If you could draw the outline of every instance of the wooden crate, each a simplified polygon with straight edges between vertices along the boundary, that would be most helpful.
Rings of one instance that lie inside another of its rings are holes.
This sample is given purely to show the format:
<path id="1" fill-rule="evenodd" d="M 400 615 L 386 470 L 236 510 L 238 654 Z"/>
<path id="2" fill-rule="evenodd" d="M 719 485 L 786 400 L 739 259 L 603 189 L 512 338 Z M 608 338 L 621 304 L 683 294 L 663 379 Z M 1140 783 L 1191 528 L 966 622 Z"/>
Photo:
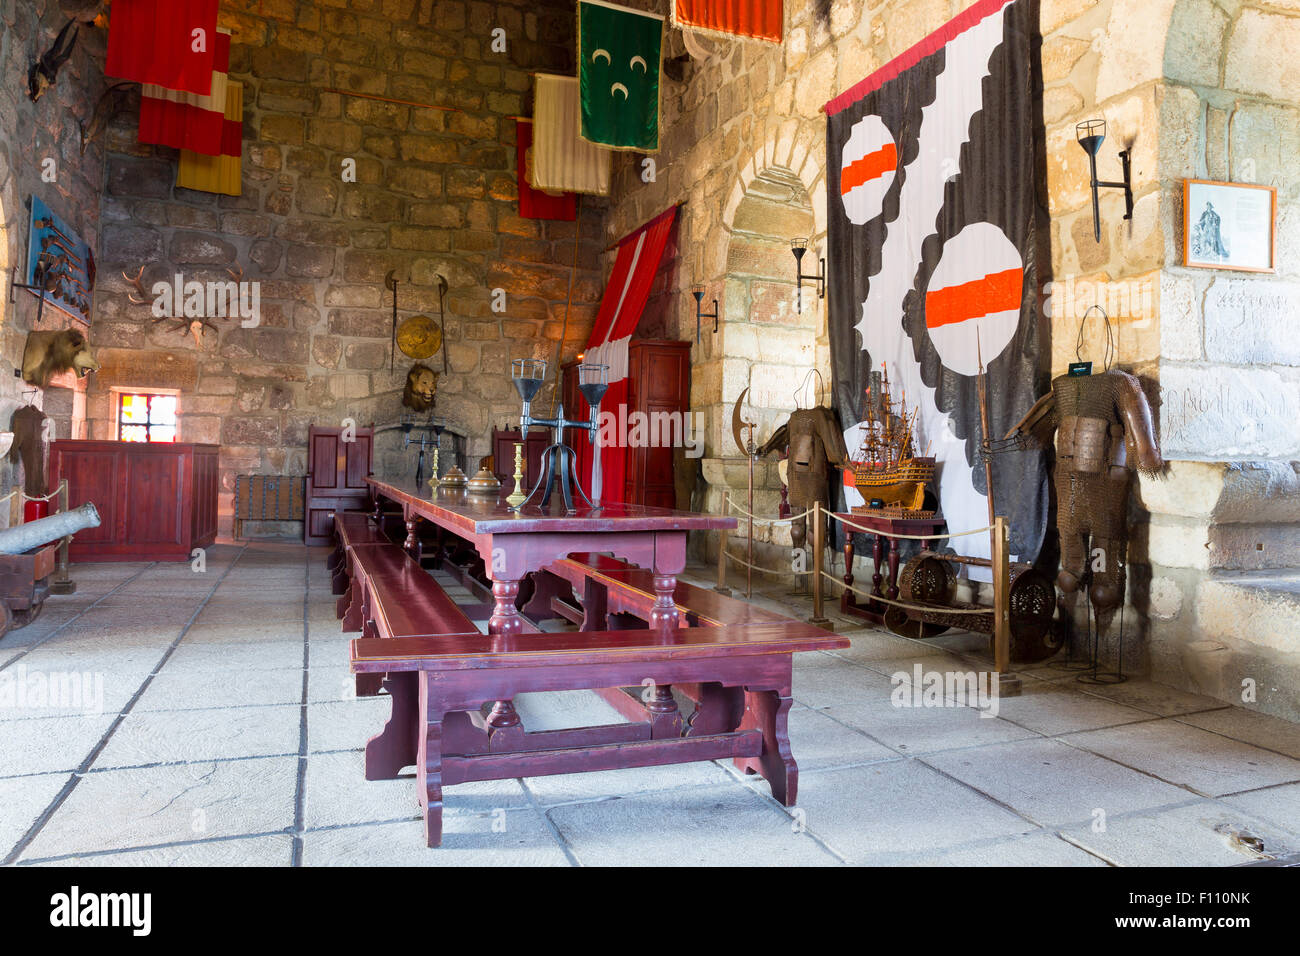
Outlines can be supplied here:
<path id="1" fill-rule="evenodd" d="M 242 537 L 243 524 L 244 520 L 271 521 L 302 521 L 304 517 L 304 477 L 289 475 L 245 475 L 236 477 L 234 526 L 234 536 L 237 541 Z"/>

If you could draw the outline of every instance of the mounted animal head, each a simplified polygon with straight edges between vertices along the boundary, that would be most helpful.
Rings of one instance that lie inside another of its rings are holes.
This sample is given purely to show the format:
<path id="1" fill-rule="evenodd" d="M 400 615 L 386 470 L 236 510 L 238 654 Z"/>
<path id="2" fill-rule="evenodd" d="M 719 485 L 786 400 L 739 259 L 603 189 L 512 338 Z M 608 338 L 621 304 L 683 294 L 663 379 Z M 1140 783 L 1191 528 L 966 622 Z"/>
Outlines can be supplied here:
<path id="1" fill-rule="evenodd" d="M 25 348 L 22 367 L 24 382 L 44 389 L 53 376 L 72 369 L 81 377 L 100 368 L 94 357 L 84 334 L 74 329 L 33 331 L 28 335 Z"/>
<path id="2" fill-rule="evenodd" d="M 403 405 L 417 412 L 430 411 L 435 405 L 438 374 L 422 363 L 416 363 L 408 373 L 402 399 Z"/>
<path id="3" fill-rule="evenodd" d="M 29 96 L 33 101 L 38 100 L 57 80 L 57 72 L 71 56 L 79 31 L 76 20 L 69 20 L 59 33 L 53 45 L 32 64 L 28 74 Z"/>

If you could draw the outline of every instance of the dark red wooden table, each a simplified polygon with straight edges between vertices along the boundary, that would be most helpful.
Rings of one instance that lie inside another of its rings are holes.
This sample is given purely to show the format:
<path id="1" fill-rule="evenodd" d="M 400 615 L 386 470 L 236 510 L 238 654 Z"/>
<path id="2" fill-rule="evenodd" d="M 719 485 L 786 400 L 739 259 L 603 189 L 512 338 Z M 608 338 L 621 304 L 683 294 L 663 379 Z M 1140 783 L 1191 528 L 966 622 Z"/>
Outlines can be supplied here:
<path id="1" fill-rule="evenodd" d="M 377 501 L 387 500 L 401 507 L 408 534 L 404 545 L 410 553 L 418 553 L 417 526 L 426 520 L 471 543 L 481 556 L 492 582 L 494 609 L 489 622 L 489 634 L 513 637 L 527 629 L 515 606 L 521 579 L 574 552 L 607 552 L 652 571 L 656 599 L 650 615 L 650 626 L 673 630 L 682 624 L 674 598 L 677 576 L 685 567 L 688 531 L 736 528 L 736 518 L 637 505 L 609 504 L 595 509 L 584 507 L 567 514 L 561 506 L 531 507 L 516 512 L 501 499 L 471 495 L 462 490 L 404 487 L 371 477 L 366 479 Z M 500 701 L 489 719 L 490 727 L 516 727 L 520 721 L 511 704 Z"/>
<path id="2" fill-rule="evenodd" d="M 945 519 L 938 517 L 927 519 L 909 519 L 853 513 L 839 513 L 834 516 L 859 527 L 845 526 L 845 569 L 844 584 L 853 586 L 854 533 L 869 533 L 873 540 L 873 561 L 872 594 L 898 601 L 899 548 L 894 540 L 881 534 L 870 534 L 878 530 L 890 534 L 919 536 L 940 533 L 946 529 Z M 862 618 L 877 624 L 883 624 L 886 605 L 873 601 L 859 602 L 853 592 L 846 587 L 841 599 L 841 610 L 844 614 Z M 881 572 L 882 564 L 887 563 L 888 579 Z"/>

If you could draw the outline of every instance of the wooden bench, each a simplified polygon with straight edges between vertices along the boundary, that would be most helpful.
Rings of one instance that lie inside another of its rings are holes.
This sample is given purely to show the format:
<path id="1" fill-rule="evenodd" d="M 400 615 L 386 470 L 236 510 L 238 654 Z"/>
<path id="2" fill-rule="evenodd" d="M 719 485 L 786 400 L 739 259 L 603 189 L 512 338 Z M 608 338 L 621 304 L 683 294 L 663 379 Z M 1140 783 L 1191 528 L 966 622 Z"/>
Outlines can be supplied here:
<path id="1" fill-rule="evenodd" d="M 431 635 L 478 635 L 479 631 L 465 613 L 446 593 L 440 585 L 397 545 L 388 545 L 356 548 L 351 553 L 351 602 L 343 618 L 343 631 L 360 631 L 363 638 L 384 640 Z M 381 690 L 393 690 L 381 674 L 359 674 L 356 678 L 356 692 L 358 697 L 377 696 Z"/>
<path id="2" fill-rule="evenodd" d="M 561 597 L 551 597 L 550 609 L 587 630 L 620 625 L 619 614 L 648 624 L 656 596 L 653 584 L 654 572 L 602 554 L 575 553 L 548 566 L 547 571 L 566 582 L 578 593 L 584 594 L 581 607 L 568 603 Z M 688 626 L 728 626 L 787 621 L 792 619 L 756 607 L 748 602 L 725 596 L 711 589 L 698 587 L 678 580 L 673 597 L 683 622 Z"/>
<path id="3" fill-rule="evenodd" d="M 793 653 L 848 647 L 848 640 L 803 623 L 783 622 L 724 627 L 531 634 L 509 637 L 470 635 L 353 640 L 350 665 L 355 674 L 416 674 L 416 682 L 394 682 L 392 713 L 385 729 L 366 744 L 366 780 L 395 779 L 403 768 L 414 764 L 428 847 L 441 844 L 442 787 L 462 782 L 648 766 L 730 758 L 745 772 L 762 774 L 783 806 L 793 806 L 797 796 L 797 768 L 788 739 Z M 483 705 L 529 692 L 604 688 L 648 685 L 641 720 L 630 723 L 531 733 L 518 726 L 491 726 L 480 713 Z M 672 695 L 671 684 L 697 683 L 704 691 L 694 713 L 684 719 Z"/>
<path id="4" fill-rule="evenodd" d="M 381 544 L 391 544 L 390 540 L 374 522 L 367 512 L 336 512 L 334 516 L 335 548 L 327 560 L 327 567 L 332 573 L 332 594 L 342 595 L 347 589 L 349 569 L 347 561 L 347 552 L 351 547 Z"/>

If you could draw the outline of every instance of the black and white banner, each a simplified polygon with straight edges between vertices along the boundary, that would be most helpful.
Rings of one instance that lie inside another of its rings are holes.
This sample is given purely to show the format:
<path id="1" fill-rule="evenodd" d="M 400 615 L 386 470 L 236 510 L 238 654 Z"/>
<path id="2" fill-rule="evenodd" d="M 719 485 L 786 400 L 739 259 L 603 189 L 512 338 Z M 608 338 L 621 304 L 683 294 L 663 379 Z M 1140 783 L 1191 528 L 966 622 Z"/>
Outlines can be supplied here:
<path id="1" fill-rule="evenodd" d="M 1037 194 L 1042 133 L 1037 0 L 983 0 L 828 105 L 828 188 L 829 330 L 836 401 L 851 457 L 862 444 L 861 428 L 868 377 L 886 362 L 895 401 L 906 391 L 909 415 L 917 406 L 916 453 L 936 456 L 938 504 L 952 532 L 988 524 L 977 383 L 980 353 L 986 368 L 992 437 L 1001 437 L 1047 388 L 1050 359 L 1038 309 L 1038 257 L 1048 255 L 1044 232 L 1048 218 Z M 996 508 L 1012 522 L 1012 554 L 1034 561 L 1044 541 L 1048 507 L 1045 455 L 1032 450 L 997 456 L 994 467 Z M 952 539 L 959 554 L 989 556 L 987 535 Z M 846 503 L 862 503 L 846 471 Z"/>

